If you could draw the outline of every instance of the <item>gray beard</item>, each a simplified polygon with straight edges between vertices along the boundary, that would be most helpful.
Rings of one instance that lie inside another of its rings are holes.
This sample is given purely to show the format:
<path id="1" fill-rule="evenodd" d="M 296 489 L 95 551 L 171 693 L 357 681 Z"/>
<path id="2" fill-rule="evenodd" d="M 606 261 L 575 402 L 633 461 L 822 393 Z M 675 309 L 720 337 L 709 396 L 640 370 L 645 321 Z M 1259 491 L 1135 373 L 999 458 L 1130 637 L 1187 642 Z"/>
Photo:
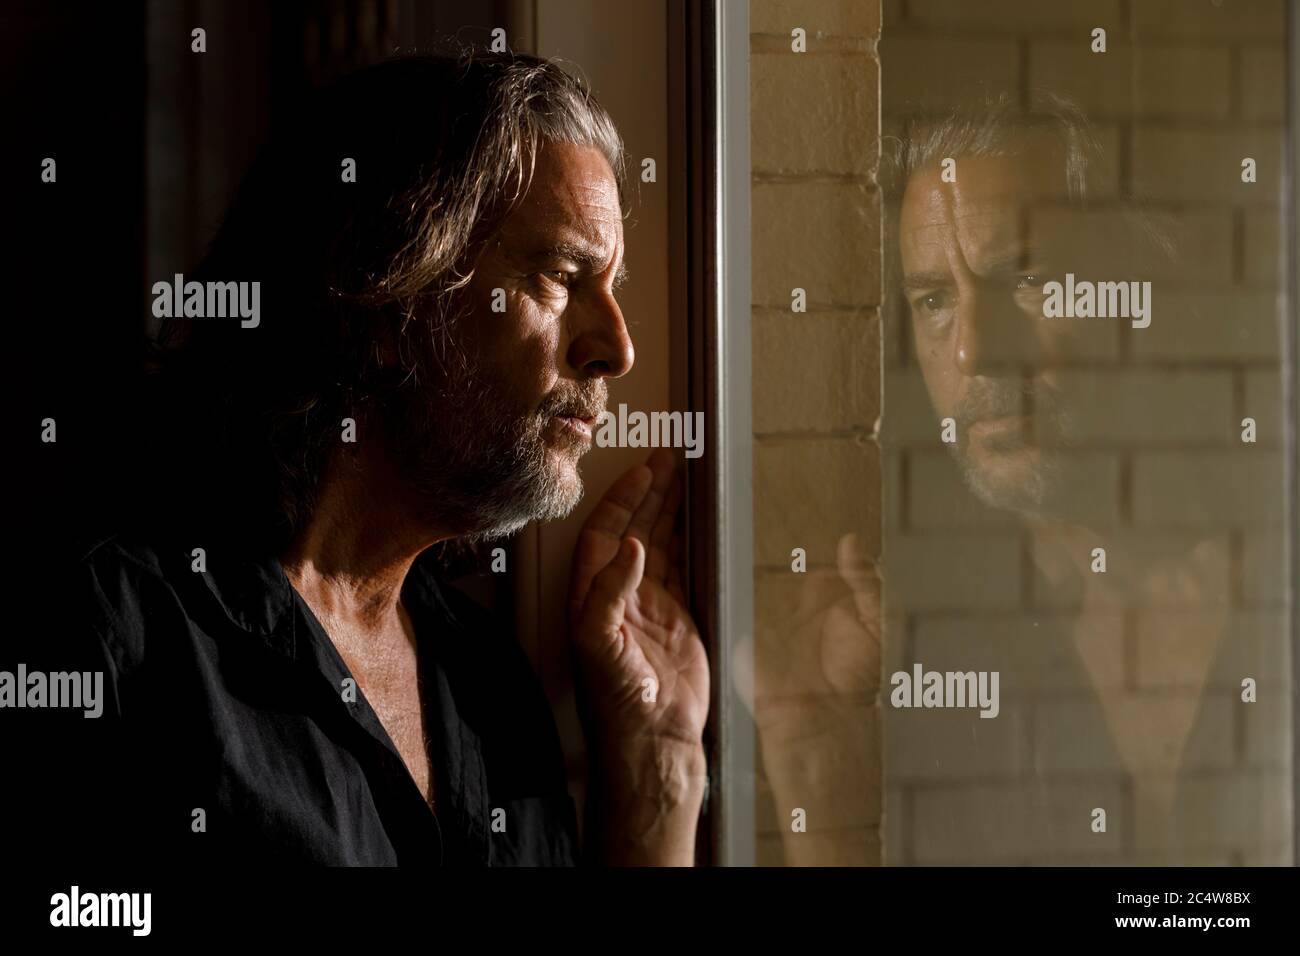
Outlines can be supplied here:
<path id="1" fill-rule="evenodd" d="M 962 452 L 954 448 L 953 454 L 965 484 L 978 499 L 991 508 L 1012 512 L 1028 518 L 1038 519 L 1063 516 L 1066 509 L 1064 490 L 1064 468 L 1058 456 L 1045 452 L 1026 477 L 1015 483 L 993 482 Z"/>
<path id="2" fill-rule="evenodd" d="M 480 369 L 461 356 L 444 365 L 441 385 L 432 389 L 411 381 L 397 400 L 401 407 L 389 427 L 389 436 L 424 514 L 433 521 L 457 529 L 463 541 L 477 543 L 509 536 L 529 523 L 567 517 L 581 499 L 584 489 L 576 468 L 577 452 L 551 448 L 544 433 L 558 406 L 551 396 L 540 408 L 521 409 Z M 566 394 L 567 401 L 598 401 L 603 409 L 606 390 L 603 380 L 591 380 L 582 400 Z M 573 455 L 573 466 L 561 461 L 564 455 Z"/>
<path id="3" fill-rule="evenodd" d="M 948 445 L 965 484 L 975 497 L 991 508 L 1007 511 L 1032 519 L 1066 519 L 1075 511 L 1067 470 L 1062 451 L 1075 443 L 1075 431 L 1072 419 L 1058 395 L 1029 390 L 1023 383 L 991 379 L 982 388 L 974 390 L 954 416 L 961 434 L 966 434 L 968 427 L 983 418 L 1024 413 L 1031 402 L 1035 412 L 1037 460 L 1017 481 L 996 481 L 972 461 L 963 442 Z"/>

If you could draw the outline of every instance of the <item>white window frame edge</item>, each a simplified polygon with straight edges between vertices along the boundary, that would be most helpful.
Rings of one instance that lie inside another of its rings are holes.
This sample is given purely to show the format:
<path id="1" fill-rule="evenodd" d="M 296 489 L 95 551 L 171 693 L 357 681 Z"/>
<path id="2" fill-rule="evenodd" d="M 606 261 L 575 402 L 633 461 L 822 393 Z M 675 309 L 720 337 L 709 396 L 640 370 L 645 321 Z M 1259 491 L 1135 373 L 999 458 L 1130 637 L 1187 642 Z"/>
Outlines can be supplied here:
<path id="1" fill-rule="evenodd" d="M 752 681 L 752 641 L 754 589 L 752 470 L 753 442 L 752 417 L 750 207 L 751 174 L 749 114 L 749 12 L 746 0 L 715 0 L 716 54 L 715 114 L 718 134 L 715 192 L 717 271 L 717 364 L 719 431 L 718 545 L 719 617 L 718 672 L 722 767 L 720 863 L 729 866 L 754 866 L 756 859 L 755 761 L 753 720 L 736 689 L 737 675 Z M 751 659 L 738 667 L 737 654 L 743 650 Z"/>

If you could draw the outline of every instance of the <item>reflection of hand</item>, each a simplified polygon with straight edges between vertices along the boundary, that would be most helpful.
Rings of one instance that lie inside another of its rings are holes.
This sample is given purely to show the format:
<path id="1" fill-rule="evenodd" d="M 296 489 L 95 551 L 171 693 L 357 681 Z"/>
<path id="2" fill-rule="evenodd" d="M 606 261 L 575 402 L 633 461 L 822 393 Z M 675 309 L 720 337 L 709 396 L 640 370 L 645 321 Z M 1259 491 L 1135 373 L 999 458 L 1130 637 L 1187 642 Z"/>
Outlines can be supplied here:
<path id="1" fill-rule="evenodd" d="M 765 770 L 771 787 L 788 863 L 807 865 L 852 865 L 878 862 L 878 847 L 866 834 L 879 823 L 880 786 L 877 702 L 881 661 L 881 583 L 861 551 L 855 535 L 845 535 L 839 542 L 836 572 L 809 572 L 799 588 L 797 603 L 781 618 L 757 621 L 751 656 L 743 646 L 736 655 L 739 669 L 752 660 L 752 674 L 737 673 L 737 689 L 754 716 Z M 789 813 L 798 807 L 806 811 L 808 833 L 791 832 Z"/>
<path id="2" fill-rule="evenodd" d="M 781 619 L 756 621 L 756 639 L 752 648 L 752 673 L 737 672 L 737 688 L 761 730 L 787 723 L 807 723 L 811 709 L 856 707 L 874 700 L 880 685 L 881 623 L 881 584 L 863 554 L 855 534 L 840 538 L 836 572 L 812 571 L 803 576 L 797 603 Z M 751 658 L 743 646 L 737 656 L 740 666 L 747 667 Z"/>

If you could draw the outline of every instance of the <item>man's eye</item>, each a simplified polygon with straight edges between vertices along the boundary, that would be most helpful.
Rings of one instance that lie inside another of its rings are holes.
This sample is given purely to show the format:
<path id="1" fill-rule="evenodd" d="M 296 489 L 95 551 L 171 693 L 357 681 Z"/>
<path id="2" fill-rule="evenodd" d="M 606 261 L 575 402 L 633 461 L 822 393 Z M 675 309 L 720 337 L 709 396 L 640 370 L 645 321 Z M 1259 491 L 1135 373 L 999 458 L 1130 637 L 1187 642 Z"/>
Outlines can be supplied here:
<path id="1" fill-rule="evenodd" d="M 568 289 L 571 279 L 571 273 L 560 270 L 546 270 L 537 274 L 544 279 L 549 286 L 557 286 Z"/>
<path id="2" fill-rule="evenodd" d="M 931 314 L 940 311 L 946 307 L 948 303 L 948 298 L 946 293 L 938 292 L 919 297 L 913 303 L 914 308 L 920 311 Z"/>
<path id="3" fill-rule="evenodd" d="M 1034 274 L 1027 274 L 1019 277 L 1017 283 L 1017 289 L 1039 289 L 1044 285 L 1046 280 L 1044 277 Z"/>

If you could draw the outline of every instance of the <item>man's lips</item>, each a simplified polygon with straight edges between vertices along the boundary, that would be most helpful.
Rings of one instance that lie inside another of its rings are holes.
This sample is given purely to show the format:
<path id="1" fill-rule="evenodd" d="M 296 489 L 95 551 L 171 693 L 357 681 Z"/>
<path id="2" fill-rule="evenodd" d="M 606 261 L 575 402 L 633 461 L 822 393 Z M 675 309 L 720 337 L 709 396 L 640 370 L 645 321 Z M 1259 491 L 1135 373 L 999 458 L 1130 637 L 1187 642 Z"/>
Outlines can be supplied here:
<path id="1" fill-rule="evenodd" d="M 1026 416 L 1018 414 L 981 419 L 970 425 L 968 431 L 968 437 L 973 440 L 977 439 L 988 440 L 1004 440 L 1023 436 L 1027 422 Z"/>
<path id="2" fill-rule="evenodd" d="M 555 417 L 566 430 L 570 430 L 584 437 L 590 439 L 592 435 L 592 428 L 595 422 L 595 417 L 581 414 L 560 414 Z"/>

